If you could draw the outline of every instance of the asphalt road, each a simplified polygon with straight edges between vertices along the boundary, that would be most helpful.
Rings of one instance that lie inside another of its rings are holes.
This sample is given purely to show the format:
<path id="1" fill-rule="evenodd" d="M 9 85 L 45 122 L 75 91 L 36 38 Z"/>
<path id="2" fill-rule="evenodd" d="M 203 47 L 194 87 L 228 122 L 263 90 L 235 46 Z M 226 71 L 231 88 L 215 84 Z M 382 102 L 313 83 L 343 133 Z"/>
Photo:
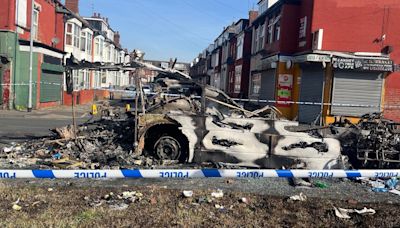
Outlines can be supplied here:
<path id="1" fill-rule="evenodd" d="M 0 117 L 0 143 L 6 143 L 22 141 L 39 137 L 48 136 L 50 133 L 49 129 L 53 129 L 57 127 L 61 127 L 72 123 L 72 119 L 69 119 L 65 117 L 45 117 L 27 118 L 23 116 L 9 116 L 5 117 Z M 83 123 L 89 119 L 89 117 L 82 118 L 77 118 L 77 124 Z"/>

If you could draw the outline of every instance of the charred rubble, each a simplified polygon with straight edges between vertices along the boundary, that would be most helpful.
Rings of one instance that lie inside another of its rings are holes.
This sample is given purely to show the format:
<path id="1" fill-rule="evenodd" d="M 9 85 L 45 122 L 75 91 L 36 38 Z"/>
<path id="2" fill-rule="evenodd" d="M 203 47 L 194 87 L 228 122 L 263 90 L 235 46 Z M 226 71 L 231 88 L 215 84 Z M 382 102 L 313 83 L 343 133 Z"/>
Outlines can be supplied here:
<path id="1" fill-rule="evenodd" d="M 343 153 L 348 156 L 352 165 L 358 168 L 360 167 L 369 168 L 400 168 L 400 123 L 396 123 L 390 120 L 383 118 L 382 113 L 373 113 L 363 115 L 357 124 L 353 124 L 346 120 L 340 120 L 331 125 L 333 133 L 341 142 Z"/>
<path id="2" fill-rule="evenodd" d="M 38 140 L 25 142 L 21 144 L 8 147 L 0 152 L 0 158 L 8 164 L 2 164 L 2 166 L 13 165 L 18 165 L 22 167 L 61 168 L 71 169 L 76 168 L 88 169 L 127 168 L 139 165 L 144 166 L 151 166 L 157 163 L 151 157 L 137 156 L 133 153 L 133 132 L 134 126 L 131 120 L 122 121 L 110 120 L 99 120 L 79 127 L 75 134 L 72 126 L 54 129 L 54 135 Z"/>

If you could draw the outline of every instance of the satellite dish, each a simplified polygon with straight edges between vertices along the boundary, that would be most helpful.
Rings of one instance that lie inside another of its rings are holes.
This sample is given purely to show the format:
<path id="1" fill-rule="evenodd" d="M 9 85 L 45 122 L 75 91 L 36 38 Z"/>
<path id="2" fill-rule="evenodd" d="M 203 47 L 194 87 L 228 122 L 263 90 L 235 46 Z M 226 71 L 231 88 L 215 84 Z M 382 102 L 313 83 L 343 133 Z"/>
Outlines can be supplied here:
<path id="1" fill-rule="evenodd" d="M 54 45 L 56 45 L 60 42 L 59 38 L 55 37 L 53 37 L 51 41 Z"/>

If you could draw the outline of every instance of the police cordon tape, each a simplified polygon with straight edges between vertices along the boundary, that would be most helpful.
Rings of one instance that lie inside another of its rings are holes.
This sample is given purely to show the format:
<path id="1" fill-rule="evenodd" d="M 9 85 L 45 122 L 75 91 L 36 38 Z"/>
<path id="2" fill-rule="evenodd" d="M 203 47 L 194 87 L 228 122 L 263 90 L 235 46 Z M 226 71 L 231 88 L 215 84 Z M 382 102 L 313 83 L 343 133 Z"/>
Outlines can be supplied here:
<path id="1" fill-rule="evenodd" d="M 152 170 L 148 169 L 125 169 L 121 170 L 0 170 L 0 179 L 19 179 L 23 178 L 60 179 L 115 179 L 119 178 L 132 179 L 146 178 L 144 179 L 155 178 L 175 178 L 179 179 L 192 178 L 355 178 L 359 177 L 374 178 L 387 178 L 400 177 L 400 170 L 298 170 L 246 169 L 156 169 Z"/>

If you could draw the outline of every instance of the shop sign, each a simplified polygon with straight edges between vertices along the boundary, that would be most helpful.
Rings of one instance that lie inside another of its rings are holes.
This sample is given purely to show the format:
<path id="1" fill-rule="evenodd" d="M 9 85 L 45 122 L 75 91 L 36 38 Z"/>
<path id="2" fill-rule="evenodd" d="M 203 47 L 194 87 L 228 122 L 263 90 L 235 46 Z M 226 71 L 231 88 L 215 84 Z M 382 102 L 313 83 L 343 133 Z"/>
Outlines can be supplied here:
<path id="1" fill-rule="evenodd" d="M 329 62 L 331 61 L 330 56 L 326 55 L 310 54 L 308 54 L 306 55 L 297 56 L 293 59 L 297 62 Z"/>
<path id="2" fill-rule="evenodd" d="M 280 74 L 278 78 L 278 82 L 277 101 L 277 106 L 280 107 L 290 107 L 290 104 L 284 103 L 279 103 L 281 102 L 285 102 L 292 101 L 293 80 L 293 75 L 289 74 Z"/>
<path id="3" fill-rule="evenodd" d="M 393 72 L 394 68 L 392 60 L 372 59 L 360 59 L 340 58 L 334 57 L 332 61 L 333 68 L 337 69 L 348 70 L 374 71 L 383 72 Z"/>

